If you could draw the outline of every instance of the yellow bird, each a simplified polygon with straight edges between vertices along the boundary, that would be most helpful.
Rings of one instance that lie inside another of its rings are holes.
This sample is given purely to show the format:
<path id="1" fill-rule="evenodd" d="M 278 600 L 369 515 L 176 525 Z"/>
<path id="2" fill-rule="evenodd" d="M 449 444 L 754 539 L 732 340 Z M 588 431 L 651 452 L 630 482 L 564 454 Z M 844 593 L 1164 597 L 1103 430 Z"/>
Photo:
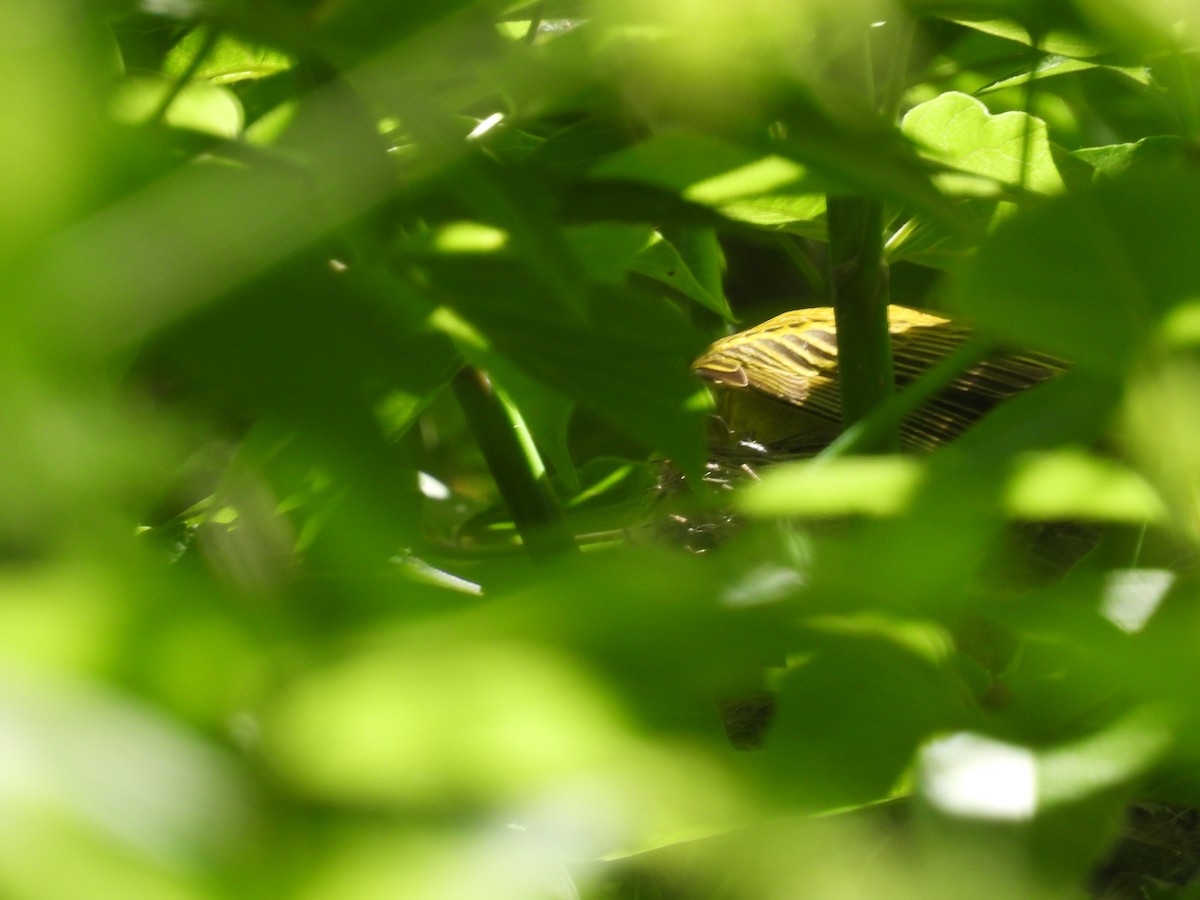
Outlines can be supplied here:
<path id="1" fill-rule="evenodd" d="M 693 363 L 693 370 L 710 384 L 725 433 L 714 436 L 717 444 L 753 442 L 769 455 L 814 455 L 842 430 L 836 326 L 831 306 L 786 312 L 752 328 L 718 340 Z M 958 435 L 1003 400 L 1063 372 L 1063 362 L 1034 352 L 998 353 L 958 376 L 937 396 L 901 424 L 901 446 L 910 450 L 930 450 Z M 939 315 L 893 304 L 888 309 L 896 381 L 901 389 L 962 345 L 971 335 L 970 327 Z"/>

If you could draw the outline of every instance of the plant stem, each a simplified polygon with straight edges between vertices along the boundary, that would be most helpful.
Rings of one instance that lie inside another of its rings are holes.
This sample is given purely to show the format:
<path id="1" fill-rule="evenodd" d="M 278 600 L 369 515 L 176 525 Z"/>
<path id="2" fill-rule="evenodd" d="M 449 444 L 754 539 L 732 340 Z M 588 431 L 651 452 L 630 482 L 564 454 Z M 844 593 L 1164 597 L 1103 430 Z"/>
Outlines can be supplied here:
<path id="1" fill-rule="evenodd" d="M 975 338 L 966 342 L 912 382 L 902 391 L 891 396 L 846 430 L 817 456 L 818 461 L 836 458 L 876 446 L 885 436 L 894 436 L 898 431 L 900 423 L 916 412 L 961 374 L 988 357 L 995 349 L 991 342 L 981 338 Z"/>
<path id="2" fill-rule="evenodd" d="M 537 37 L 544 13 L 544 3 L 537 3 L 531 10 L 529 23 L 527 31 L 523 39 L 526 44 L 533 44 Z"/>
<path id="3" fill-rule="evenodd" d="M 881 201 L 858 197 L 831 197 L 826 198 L 830 264 L 830 281 L 838 339 L 838 367 L 844 427 L 851 427 L 894 393 L 895 388 L 887 311 L 888 289 L 883 252 L 883 210 Z M 877 435 L 875 440 L 861 447 L 866 452 L 893 452 L 899 447 L 897 428 L 892 428 Z"/>
<path id="4" fill-rule="evenodd" d="M 472 366 L 464 366 L 453 379 L 454 392 L 526 549 L 533 561 L 544 562 L 578 550 L 563 513 L 548 483 L 543 464 L 519 415 L 492 384 L 485 373 Z"/>

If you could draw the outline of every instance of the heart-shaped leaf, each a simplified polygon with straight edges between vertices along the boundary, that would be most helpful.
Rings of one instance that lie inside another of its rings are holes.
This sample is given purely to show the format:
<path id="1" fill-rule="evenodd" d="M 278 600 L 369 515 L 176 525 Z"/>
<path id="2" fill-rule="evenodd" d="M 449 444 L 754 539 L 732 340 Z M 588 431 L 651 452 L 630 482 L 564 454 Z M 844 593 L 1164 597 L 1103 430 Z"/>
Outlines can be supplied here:
<path id="1" fill-rule="evenodd" d="M 995 183 L 1049 193 L 1059 192 L 1064 185 L 1053 160 L 1045 122 L 1025 113 L 1013 111 L 992 115 L 981 101 L 963 93 L 949 92 L 915 107 L 904 117 L 901 128 L 904 134 L 921 146 L 927 156 L 970 175 L 964 176 L 942 176 L 939 180 L 944 189 L 967 194 L 995 194 Z"/>

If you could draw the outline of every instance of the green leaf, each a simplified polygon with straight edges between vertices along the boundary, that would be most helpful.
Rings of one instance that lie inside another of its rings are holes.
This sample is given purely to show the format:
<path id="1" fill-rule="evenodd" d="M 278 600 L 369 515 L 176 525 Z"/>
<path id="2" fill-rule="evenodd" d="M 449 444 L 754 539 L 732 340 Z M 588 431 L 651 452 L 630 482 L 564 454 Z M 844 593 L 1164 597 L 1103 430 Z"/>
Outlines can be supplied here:
<path id="1" fill-rule="evenodd" d="M 715 229 L 667 223 L 659 230 L 664 238 L 671 243 L 700 286 L 712 299 L 718 313 L 728 320 L 733 318 L 723 287 L 723 277 L 725 260 Z"/>
<path id="2" fill-rule="evenodd" d="M 825 185 L 813 179 L 802 165 L 778 155 L 766 155 L 719 138 L 682 132 L 664 132 L 612 156 L 591 170 L 591 177 L 644 183 L 676 192 L 686 200 L 705 205 L 744 220 L 753 222 L 752 212 L 772 206 L 776 220 L 792 221 L 811 217 L 818 206 Z"/>
<path id="3" fill-rule="evenodd" d="M 743 514 L 757 517 L 785 515 L 800 515 L 816 517 L 851 515 L 889 516 L 899 514 L 911 504 L 925 477 L 923 466 L 915 458 L 896 456 L 865 456 L 839 458 L 818 462 L 798 462 L 773 466 L 761 474 L 760 480 L 747 486 L 737 497 L 737 508 Z"/>
<path id="4" fill-rule="evenodd" d="M 553 217 L 554 199 L 548 188 L 531 169 L 517 165 L 501 165 L 481 155 L 473 155 L 462 160 L 449 180 L 461 200 L 484 222 L 499 227 L 509 234 L 513 251 L 525 257 L 531 270 L 552 292 L 556 303 L 565 313 L 578 315 L 584 302 L 579 286 L 583 269 Z"/>
<path id="5" fill-rule="evenodd" d="M 1077 450 L 1064 450 L 1020 458 L 1010 476 L 1006 487 L 1005 508 L 1011 516 L 1026 520 L 1068 520 L 1142 522 L 1160 520 L 1164 512 L 1162 501 L 1148 483 L 1135 472 L 1117 463 Z"/>
<path id="6" fill-rule="evenodd" d="M 728 218 L 763 228 L 796 234 L 822 241 L 826 239 L 825 214 L 825 195 L 776 193 L 724 203 L 719 208 L 720 212 Z"/>
<path id="7" fill-rule="evenodd" d="M 615 285 L 623 283 L 636 262 L 645 252 L 645 248 L 655 240 L 652 229 L 648 226 L 604 222 L 569 228 L 565 230 L 565 236 L 588 277 L 597 281 Z"/>
<path id="8" fill-rule="evenodd" d="M 165 114 L 165 122 L 174 127 L 195 130 L 227 138 L 234 138 L 239 134 L 244 123 L 244 115 L 240 101 L 226 88 L 202 82 L 191 82 L 183 87 L 173 99 Z M 120 81 L 112 99 L 112 113 L 117 120 L 132 125 L 144 124 L 154 116 L 172 88 L 171 83 L 164 79 L 150 76 L 132 76 Z"/>
<path id="9" fill-rule="evenodd" d="M 961 216 L 975 225 L 970 234 L 948 226 L 942 221 L 911 220 L 907 226 L 897 231 L 897 238 L 885 245 L 885 254 L 890 262 L 907 261 L 936 268 L 951 270 L 973 255 L 978 245 L 978 235 L 988 233 L 1006 218 L 1014 214 L 1017 208 L 1014 203 L 983 198 L 965 198 L 958 206 Z"/>
<path id="10" fill-rule="evenodd" d="M 567 432 L 575 403 L 553 386 L 532 378 L 502 353 L 498 353 L 486 339 L 448 309 L 435 310 L 430 319 L 431 325 L 454 340 L 456 345 L 466 360 L 488 374 L 512 400 L 529 430 L 538 449 L 571 489 L 579 485 L 574 462 L 567 443 Z"/>
<path id="11" fill-rule="evenodd" d="M 559 129 L 550 134 L 530 156 L 529 161 L 557 176 L 579 176 L 611 155 L 630 146 L 631 140 L 627 124 L 608 115 L 599 114 Z"/>
<path id="12" fill-rule="evenodd" d="M 614 154 L 590 170 L 589 174 L 595 178 L 630 181 L 662 187 L 681 194 L 698 186 L 700 200 L 725 200 L 738 193 L 764 193 L 800 179 L 806 173 L 796 165 L 783 162 L 782 166 L 765 165 L 761 154 L 723 139 L 707 135 L 678 131 L 667 131 L 655 135 L 627 149 Z"/>
<path id="13" fill-rule="evenodd" d="M 823 226 L 817 223 L 824 211 L 824 184 L 814 179 L 801 164 L 778 155 L 765 155 L 719 138 L 682 132 L 664 132 L 613 156 L 591 170 L 592 177 L 638 182 L 674 191 L 688 201 L 708 206 L 735 220 L 823 237 Z"/>
<path id="14" fill-rule="evenodd" d="M 1178 159 L 1186 149 L 1185 141 L 1174 135 L 1158 135 L 1140 139 L 1135 142 L 1077 149 L 1072 155 L 1092 166 L 1097 176 L 1115 176 L 1133 167 L 1147 162 L 1155 164 Z"/>
<path id="15" fill-rule="evenodd" d="M 222 32 L 191 75 L 193 79 L 210 81 L 215 84 L 227 84 L 262 78 L 291 68 L 295 62 L 290 56 L 270 46 L 254 44 Z M 163 62 L 163 71 L 169 75 L 178 77 L 188 72 L 195 56 L 206 44 L 209 28 L 200 27 L 192 30 L 171 49 Z"/>
<path id="16" fill-rule="evenodd" d="M 951 280 L 948 298 L 953 307 L 1012 345 L 1042 348 L 1102 373 L 1121 374 L 1155 334 L 1160 318 L 1173 307 L 1200 294 L 1200 270 L 1176 248 L 1200 245 L 1200 175 L 1190 170 L 1148 166 L 1019 213 L 1000 226 L 958 278 Z"/>
<path id="17" fill-rule="evenodd" d="M 443 805 L 451 796 L 495 803 L 508 796 L 551 789 L 558 780 L 590 772 L 596 746 L 621 756 L 634 753 L 604 687 L 570 658 L 542 648 L 476 640 L 446 631 L 414 635 L 403 641 L 310 668 L 279 692 L 266 716 L 265 747 L 284 777 L 309 796 L 347 802 L 415 807 Z M 469 717 L 473 728 L 463 730 L 458 716 L 445 714 L 452 709 Z"/>
<path id="18" fill-rule="evenodd" d="M 1026 72 L 1008 77 L 992 83 L 980 89 L 975 93 L 982 94 L 1023 85 L 1034 79 L 1042 79 L 1081 71 L 1100 70 L 1111 72 L 1144 86 L 1150 85 L 1152 80 L 1149 67 L 1125 67 L 1101 64 L 1060 55 L 1050 55 L 1040 60 L 1034 72 Z"/>
<path id="19" fill-rule="evenodd" d="M 901 128 L 906 136 L 918 143 L 930 158 L 987 180 L 956 175 L 939 175 L 938 180 L 947 190 L 965 193 L 995 193 L 995 185 L 1022 187 L 1045 193 L 1061 191 L 1063 184 L 1052 156 L 1045 123 L 1024 113 L 1012 111 L 993 116 L 981 101 L 962 93 L 948 92 L 909 111 L 904 117 Z M 1028 154 L 1024 150 L 1028 134 Z"/>
<path id="20" fill-rule="evenodd" d="M 737 508 L 744 514 L 755 517 L 789 515 L 816 517 L 854 515 L 895 516 L 911 506 L 927 476 L 920 461 L 907 457 L 850 457 L 818 462 L 801 462 L 771 467 L 738 495 Z M 1003 504 L 1008 516 L 1028 520 L 1146 521 L 1161 518 L 1164 506 L 1148 483 L 1134 472 L 1116 463 L 1077 451 L 1058 451 L 1020 457 L 1008 478 Z"/>
<path id="21" fill-rule="evenodd" d="M 420 327 L 420 303 L 410 295 L 400 304 L 394 285 L 380 285 L 354 272 L 333 273 L 325 259 L 309 254 L 245 284 L 224 299 L 175 322 L 148 341 L 137 367 L 142 376 L 174 384 L 178 400 L 232 421 L 269 422 L 276 436 L 298 435 L 314 465 L 321 464 L 356 492 L 386 521 L 372 523 L 381 544 L 391 544 L 392 552 L 415 532 L 416 474 L 401 464 L 386 439 L 375 405 L 392 388 L 423 399 L 442 386 L 460 361 L 452 345 L 430 329 Z"/>
<path id="22" fill-rule="evenodd" d="M 1104 52 L 1104 48 L 1078 34 L 1062 31 L 1051 31 L 1037 36 L 1036 46 L 1038 50 L 1073 58 L 1087 58 L 1096 56 Z M 999 19 L 955 19 L 960 25 L 985 33 L 1029 46 L 1033 45 L 1034 41 L 1028 29 L 1014 21 Z"/>
<path id="23" fill-rule="evenodd" d="M 932 168 L 892 124 L 881 119 L 841 121 L 807 95 L 795 93 L 785 98 L 777 112 L 781 120 L 777 130 L 781 136 L 766 143 L 773 152 L 799 162 L 814 176 L 812 183 L 803 185 L 809 191 L 823 184 L 825 193 L 869 196 L 893 203 L 929 218 L 942 221 L 949 227 L 965 230 L 969 228 L 931 178 Z"/>
<path id="24" fill-rule="evenodd" d="M 685 263 L 675 245 L 656 232 L 648 241 L 633 262 L 632 270 L 676 290 L 727 320 L 732 320 L 732 313 L 723 293 L 714 295 L 699 283 L 689 266 Z"/>
<path id="25" fill-rule="evenodd" d="M 426 264 L 433 282 L 446 294 L 451 305 L 493 351 L 501 354 L 533 379 L 590 408 L 643 445 L 667 454 L 684 469 L 693 472 L 701 460 L 700 425 L 702 388 L 690 373 L 689 364 L 705 343 L 683 316 L 658 297 L 649 296 L 631 288 L 584 282 L 587 299 L 583 318 L 565 314 L 541 280 L 529 274 L 511 256 L 493 254 L 452 261 L 439 257 Z"/>
<path id="26" fill-rule="evenodd" d="M 839 622 L 831 617 L 812 623 L 818 650 L 813 660 L 792 667 L 783 678 L 770 742 L 755 762 L 773 771 L 777 802 L 784 799 L 799 803 L 801 808 L 829 810 L 885 799 L 910 764 L 916 748 L 934 732 L 944 730 L 962 720 L 963 713 L 948 680 L 920 653 L 890 637 L 885 628 L 860 628 L 852 616 Z"/>

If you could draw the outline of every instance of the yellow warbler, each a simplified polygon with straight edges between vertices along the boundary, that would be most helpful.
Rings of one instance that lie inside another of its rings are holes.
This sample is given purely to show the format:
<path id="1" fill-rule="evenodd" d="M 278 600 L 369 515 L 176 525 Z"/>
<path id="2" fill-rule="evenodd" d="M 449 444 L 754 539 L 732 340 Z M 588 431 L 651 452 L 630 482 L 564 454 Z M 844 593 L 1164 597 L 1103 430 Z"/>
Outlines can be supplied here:
<path id="1" fill-rule="evenodd" d="M 717 412 L 732 439 L 760 444 L 770 453 L 801 455 L 814 453 L 830 442 L 843 428 L 838 382 L 837 336 L 833 308 L 823 307 L 786 312 L 759 325 L 714 342 L 693 364 L 693 371 L 709 382 L 715 395 Z M 1031 352 L 997 354 L 963 373 L 901 425 L 901 445 L 907 449 L 931 449 L 961 433 L 996 404 L 1063 371 L 1064 365 L 1057 359 Z M 942 316 L 894 304 L 887 309 L 897 383 L 901 388 L 962 345 L 971 335 L 969 327 Z"/>

